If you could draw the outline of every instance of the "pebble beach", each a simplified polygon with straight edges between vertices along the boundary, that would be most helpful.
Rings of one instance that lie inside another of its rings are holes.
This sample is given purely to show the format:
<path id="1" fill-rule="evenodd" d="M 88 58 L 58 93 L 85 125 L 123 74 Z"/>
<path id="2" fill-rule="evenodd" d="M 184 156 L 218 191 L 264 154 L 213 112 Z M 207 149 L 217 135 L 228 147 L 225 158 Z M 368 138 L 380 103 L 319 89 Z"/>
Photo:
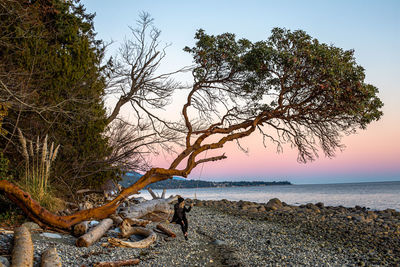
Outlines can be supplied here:
<path id="1" fill-rule="evenodd" d="M 100 244 L 107 242 L 107 235 L 91 247 L 83 248 L 75 246 L 76 238 L 67 234 L 45 235 L 39 230 L 32 230 L 35 253 L 35 266 L 40 266 L 40 256 L 45 249 L 51 246 L 56 247 L 64 266 L 93 266 L 95 262 L 124 260 L 136 258 L 140 259 L 139 266 L 400 266 L 400 212 L 389 209 L 382 211 L 371 211 L 362 207 L 347 208 L 341 207 L 326 207 L 321 203 L 296 206 L 290 206 L 275 199 L 267 203 L 258 203 L 243 201 L 233 201 L 223 200 L 213 201 L 187 200 L 196 204 L 188 215 L 189 225 L 189 241 L 184 239 L 179 226 L 174 224 L 166 225 L 178 235 L 174 239 L 157 231 L 157 240 L 150 247 L 142 249 L 104 247 Z M 13 233 L 0 233 L 0 254 L 3 260 L 10 260 L 13 237 Z M 117 231 L 108 231 L 109 236 L 117 235 Z M 146 227 L 155 228 L 155 222 Z"/>

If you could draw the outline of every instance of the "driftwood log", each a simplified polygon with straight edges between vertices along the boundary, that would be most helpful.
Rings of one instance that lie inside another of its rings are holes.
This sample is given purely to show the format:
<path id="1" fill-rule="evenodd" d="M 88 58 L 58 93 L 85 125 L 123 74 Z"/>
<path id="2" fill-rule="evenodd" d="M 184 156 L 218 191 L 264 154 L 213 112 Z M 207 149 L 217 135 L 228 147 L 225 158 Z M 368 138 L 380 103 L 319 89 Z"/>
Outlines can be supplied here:
<path id="1" fill-rule="evenodd" d="M 99 224 L 90 231 L 77 239 L 76 244 L 79 247 L 89 247 L 102 237 L 107 230 L 113 225 L 113 220 L 109 218 L 102 220 Z"/>
<path id="2" fill-rule="evenodd" d="M 114 238 L 109 238 L 108 241 L 111 245 L 119 247 L 136 248 L 145 248 L 149 246 L 156 241 L 157 236 L 156 235 L 152 230 L 142 227 L 133 227 L 132 235 L 133 234 L 135 234 L 145 236 L 146 238 L 142 240 L 134 242 L 124 241 L 120 239 Z"/>
<path id="3" fill-rule="evenodd" d="M 130 260 L 125 260 L 110 262 L 101 262 L 95 263 L 94 262 L 93 267 L 117 267 L 121 266 L 136 265 L 140 263 L 140 260 L 138 259 L 128 259 Z"/>
<path id="4" fill-rule="evenodd" d="M 53 248 L 49 248 L 42 254 L 41 261 L 41 267 L 60 267 L 62 266 L 60 257 L 59 256 L 55 247 L 51 247 Z"/>
<path id="5" fill-rule="evenodd" d="M 161 199 L 165 199 L 166 191 L 165 187 L 162 192 Z"/>
<path id="6" fill-rule="evenodd" d="M 133 234 L 133 231 L 135 231 L 132 226 L 132 225 L 144 227 L 151 222 L 151 221 L 139 219 L 132 219 L 128 218 L 124 220 L 123 221 L 120 226 L 121 231 L 121 235 L 123 238 L 128 237 Z"/>
<path id="7" fill-rule="evenodd" d="M 84 235 L 88 230 L 90 226 L 90 222 L 88 221 L 84 221 L 80 223 L 75 225 L 73 229 L 73 235 L 77 237 Z"/>
<path id="8" fill-rule="evenodd" d="M 122 217 L 134 219 L 140 218 L 146 215 L 147 214 L 154 212 L 164 212 L 168 214 L 172 213 L 173 212 L 169 204 L 170 203 L 177 199 L 176 195 L 167 199 L 155 199 L 143 202 L 136 205 L 122 208 L 121 209 L 120 213 Z"/>
<path id="9" fill-rule="evenodd" d="M 160 197 L 158 197 L 156 193 L 150 188 L 147 189 L 150 194 L 151 195 L 153 199 L 160 199 Z"/>
<path id="10" fill-rule="evenodd" d="M 142 219 L 127 218 L 123 220 L 128 223 L 132 226 L 140 226 L 144 227 L 150 223 L 151 223 L 151 221 Z"/>
<path id="11" fill-rule="evenodd" d="M 33 245 L 30 232 L 25 226 L 21 226 L 15 230 L 14 235 L 14 245 L 12 253 L 12 267 L 33 267 Z"/>
<path id="12" fill-rule="evenodd" d="M 149 220 L 153 222 L 162 222 L 167 221 L 171 219 L 173 214 L 173 210 L 172 209 L 167 212 L 163 211 L 154 211 L 147 214 L 140 218 L 147 220 Z"/>
<path id="13" fill-rule="evenodd" d="M 176 236 L 176 234 L 164 225 L 160 223 L 158 224 L 157 224 L 156 228 L 160 230 L 169 236 L 175 238 Z"/>
<path id="14" fill-rule="evenodd" d="M 123 219 L 121 218 L 122 217 L 116 214 L 113 214 L 108 217 L 111 218 L 113 220 L 114 224 L 114 225 L 119 226 L 123 221 Z"/>

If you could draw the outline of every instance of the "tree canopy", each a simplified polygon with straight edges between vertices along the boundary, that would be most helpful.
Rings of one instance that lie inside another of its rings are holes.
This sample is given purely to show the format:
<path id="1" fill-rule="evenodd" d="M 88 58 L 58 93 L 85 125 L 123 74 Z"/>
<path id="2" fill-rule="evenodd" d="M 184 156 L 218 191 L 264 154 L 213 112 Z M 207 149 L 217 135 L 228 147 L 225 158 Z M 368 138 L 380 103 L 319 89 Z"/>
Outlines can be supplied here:
<path id="1" fill-rule="evenodd" d="M 193 71 L 194 83 L 189 102 L 200 114 L 211 120 L 219 118 L 216 124 L 206 127 L 201 127 L 195 131 L 191 129 L 189 118 L 186 119 L 190 134 L 215 133 L 231 133 L 243 131 L 249 127 L 258 128 L 265 138 L 271 140 L 280 147 L 282 143 L 289 143 L 299 151 L 299 161 L 305 162 L 318 156 L 318 146 L 328 156 L 333 156 L 336 149 L 341 147 L 340 138 L 342 133 L 352 133 L 358 128 L 365 128 L 371 121 L 378 120 L 382 114 L 381 109 L 383 105 L 377 95 L 379 89 L 364 82 L 365 76 L 364 69 L 356 63 L 353 50 L 344 50 L 334 46 L 321 43 L 304 32 L 275 28 L 267 40 L 253 43 L 245 39 L 236 40 L 235 35 L 228 33 L 215 36 L 206 34 L 202 29 L 196 33 L 197 46 L 184 50 L 192 54 L 196 65 Z"/>
<path id="2" fill-rule="evenodd" d="M 129 102 L 137 113 L 139 122 L 142 114 L 152 122 L 157 121 L 170 130 L 179 132 L 178 136 L 184 135 L 182 149 L 167 168 L 152 167 L 137 182 L 125 189 L 110 202 L 100 207 L 82 211 L 66 216 L 58 216 L 45 210 L 20 189 L 5 180 L 0 181 L 0 190 L 7 194 L 38 222 L 58 228 L 70 229 L 72 225 L 91 218 L 102 219 L 113 213 L 125 199 L 150 184 L 177 176 L 187 177 L 196 166 L 203 163 L 226 159 L 226 154 L 220 151 L 227 142 L 239 141 L 259 130 L 264 139 L 264 144 L 272 141 L 280 152 L 284 143 L 298 150 L 298 162 L 312 161 L 322 153 L 329 157 L 334 156 L 337 150 L 342 148 L 341 137 L 345 134 L 350 134 L 381 118 L 383 104 L 377 95 L 379 90 L 374 86 L 366 83 L 364 69 L 356 63 L 354 52 L 322 43 L 300 30 L 294 31 L 278 28 L 273 29 L 270 37 L 263 41 L 253 42 L 246 39 L 237 39 L 234 34 L 209 35 L 203 30 L 196 31 L 196 46 L 183 48 L 193 56 L 194 65 L 192 69 L 193 84 L 188 88 L 186 102 L 182 108 L 183 121 L 179 127 L 162 120 L 147 110 L 145 106 L 160 108 L 168 102 L 163 97 L 173 97 L 173 91 L 177 88 L 167 75 L 153 75 L 164 55 L 157 50 L 158 30 L 152 36 L 149 47 L 144 40 L 144 33 L 151 20 L 142 20 L 142 31 L 133 31 L 138 43 L 128 43 L 121 62 L 111 67 L 110 77 L 116 87 L 112 87 L 119 95 L 117 106 L 107 120 L 101 98 L 105 86 L 99 65 L 103 51 L 95 40 L 91 22 L 92 17 L 84 14 L 82 7 L 73 5 L 69 2 L 57 1 L 47 6 L 40 1 L 34 13 L 26 13 L 27 8 L 15 3 L 28 17 L 33 16 L 33 25 L 28 21 L 22 37 L 14 37 L 20 30 L 11 29 L 0 40 L 10 40 L 23 47 L 14 51 L 4 49 L 1 57 L 8 63 L 0 65 L 0 76 L 4 92 L 10 89 L 16 94 L 6 95 L 8 114 L 4 119 L 3 128 L 12 133 L 10 126 L 18 122 L 21 128 L 36 127 L 40 131 L 51 128 L 58 140 L 64 140 L 64 150 L 71 151 L 70 157 L 90 159 L 79 166 L 78 171 L 92 173 L 92 169 L 105 170 L 100 167 L 109 150 L 108 141 L 103 135 L 106 123 L 116 119 L 121 106 Z M 136 137 L 128 134 L 124 123 L 119 141 L 125 139 L 130 148 L 126 152 L 122 147 L 120 155 L 130 155 L 137 147 L 129 139 Z M 33 29 L 50 37 L 38 40 L 30 33 Z M 40 107 L 56 111 L 60 104 L 63 108 L 62 114 L 44 112 Z M 10 75 L 8 81 L 20 81 L 13 83 L 3 83 L 3 75 Z M 20 66 L 19 72 L 7 70 L 8 66 Z M 42 20 L 37 21 L 35 15 L 44 12 L 45 16 L 39 16 Z M 151 128 L 161 137 L 154 122 Z M 33 103 L 27 102 L 30 98 L 41 101 Z M 41 72 L 48 78 L 41 82 Z M 9 25 L 13 25 L 13 17 L 9 16 Z M 42 121 L 53 121 L 48 126 Z M 22 72 L 28 79 L 18 76 Z M 151 135 L 136 138 L 143 140 Z M 206 154 L 215 150 L 218 154 Z M 48 52 L 48 59 L 42 58 Z M 44 23 L 50 18 L 50 24 Z M 32 65 L 35 72 L 30 72 Z"/>

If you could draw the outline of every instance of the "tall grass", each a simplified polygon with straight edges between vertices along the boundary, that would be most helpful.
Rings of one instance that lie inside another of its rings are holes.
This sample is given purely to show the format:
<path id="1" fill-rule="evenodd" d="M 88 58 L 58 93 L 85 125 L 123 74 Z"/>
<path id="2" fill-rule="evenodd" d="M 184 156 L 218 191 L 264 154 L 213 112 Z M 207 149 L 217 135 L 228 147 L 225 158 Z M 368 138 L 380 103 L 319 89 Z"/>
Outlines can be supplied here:
<path id="1" fill-rule="evenodd" d="M 19 139 L 21 144 L 22 154 L 25 160 L 25 171 L 24 176 L 25 187 L 34 198 L 40 202 L 48 197 L 50 186 L 49 181 L 51 169 L 51 165 L 55 160 L 57 156 L 59 149 L 59 145 L 55 147 L 54 142 L 51 143 L 50 148 L 48 145 L 48 135 L 44 139 L 42 144 L 39 137 L 37 137 L 35 145 L 31 140 L 27 140 L 23 135 L 20 129 L 18 129 Z"/>

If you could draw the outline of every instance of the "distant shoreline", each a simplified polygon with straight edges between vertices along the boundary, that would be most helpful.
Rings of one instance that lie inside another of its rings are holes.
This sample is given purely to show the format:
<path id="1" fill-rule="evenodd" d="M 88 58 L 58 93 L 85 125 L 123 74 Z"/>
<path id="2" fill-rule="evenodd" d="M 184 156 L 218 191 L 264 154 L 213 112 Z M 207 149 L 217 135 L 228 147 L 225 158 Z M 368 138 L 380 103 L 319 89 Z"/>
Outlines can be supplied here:
<path id="1" fill-rule="evenodd" d="M 263 181 L 228 181 L 218 182 L 198 180 L 189 180 L 177 178 L 173 178 L 151 184 L 144 188 L 159 189 L 173 189 L 196 188 L 216 188 L 239 187 L 266 186 L 283 185 L 292 185 L 292 183 L 288 181 L 273 181 L 269 182 Z M 127 187 L 134 183 L 139 179 L 141 175 L 137 173 L 133 175 L 125 175 L 120 183 L 123 187 Z"/>

